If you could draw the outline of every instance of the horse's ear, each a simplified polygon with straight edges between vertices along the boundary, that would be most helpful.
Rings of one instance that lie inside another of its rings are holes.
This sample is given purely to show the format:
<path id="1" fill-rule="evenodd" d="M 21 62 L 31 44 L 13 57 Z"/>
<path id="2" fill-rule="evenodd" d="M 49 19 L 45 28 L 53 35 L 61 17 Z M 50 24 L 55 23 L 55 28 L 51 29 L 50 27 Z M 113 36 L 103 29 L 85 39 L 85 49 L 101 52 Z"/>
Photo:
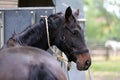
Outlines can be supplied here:
<path id="1" fill-rule="evenodd" d="M 66 21 L 69 21 L 70 16 L 72 16 L 72 12 L 71 7 L 68 7 L 65 12 L 65 17 Z"/>
<path id="2" fill-rule="evenodd" d="M 78 9 L 73 13 L 75 14 L 73 14 L 75 18 L 78 18 L 79 14 L 79 9 Z"/>

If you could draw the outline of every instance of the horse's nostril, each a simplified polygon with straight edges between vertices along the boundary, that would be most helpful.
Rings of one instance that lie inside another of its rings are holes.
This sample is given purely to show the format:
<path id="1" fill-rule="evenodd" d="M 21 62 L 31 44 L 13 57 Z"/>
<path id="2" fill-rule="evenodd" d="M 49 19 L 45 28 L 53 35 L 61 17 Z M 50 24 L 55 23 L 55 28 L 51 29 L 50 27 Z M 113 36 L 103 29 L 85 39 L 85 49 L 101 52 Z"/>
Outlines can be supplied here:
<path id="1" fill-rule="evenodd" d="M 85 70 L 87 70 L 91 64 L 91 62 L 92 61 L 88 60 L 85 62 Z"/>

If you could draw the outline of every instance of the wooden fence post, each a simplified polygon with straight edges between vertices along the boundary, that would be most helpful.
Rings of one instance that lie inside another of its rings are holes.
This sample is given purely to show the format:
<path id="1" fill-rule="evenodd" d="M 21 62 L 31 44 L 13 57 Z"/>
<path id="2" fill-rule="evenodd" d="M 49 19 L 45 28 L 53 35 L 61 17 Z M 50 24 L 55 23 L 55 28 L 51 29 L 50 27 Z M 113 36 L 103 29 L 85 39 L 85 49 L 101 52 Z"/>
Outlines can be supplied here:
<path id="1" fill-rule="evenodd" d="M 106 48 L 106 52 L 105 56 L 106 60 L 109 60 L 110 55 L 109 50 L 109 48 Z"/>

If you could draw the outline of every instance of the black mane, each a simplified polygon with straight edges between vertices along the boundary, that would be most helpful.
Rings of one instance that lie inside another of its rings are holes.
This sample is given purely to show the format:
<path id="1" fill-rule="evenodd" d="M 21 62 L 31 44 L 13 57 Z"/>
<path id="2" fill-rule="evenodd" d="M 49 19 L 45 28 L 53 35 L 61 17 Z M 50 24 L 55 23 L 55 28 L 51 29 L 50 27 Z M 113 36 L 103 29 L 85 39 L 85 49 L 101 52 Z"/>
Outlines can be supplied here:
<path id="1" fill-rule="evenodd" d="M 20 33 L 18 34 L 16 34 L 9 39 L 13 39 L 15 42 L 16 43 L 20 45 L 29 46 L 37 47 L 45 50 L 48 49 L 47 39 L 46 28 L 45 18 L 41 18 L 39 22 L 39 23 L 34 24 L 29 26 L 24 30 Z M 48 23 L 49 31 L 51 38 L 50 36 L 51 45 L 54 45 L 54 39 L 55 35 L 54 37 L 55 34 L 51 34 L 58 28 L 58 25 L 60 25 L 63 19 L 62 18 L 64 17 L 61 17 L 62 13 L 61 12 L 59 13 L 53 14 L 48 17 Z M 8 41 L 9 43 L 9 40 Z M 42 45 L 39 45 L 40 44 Z"/>

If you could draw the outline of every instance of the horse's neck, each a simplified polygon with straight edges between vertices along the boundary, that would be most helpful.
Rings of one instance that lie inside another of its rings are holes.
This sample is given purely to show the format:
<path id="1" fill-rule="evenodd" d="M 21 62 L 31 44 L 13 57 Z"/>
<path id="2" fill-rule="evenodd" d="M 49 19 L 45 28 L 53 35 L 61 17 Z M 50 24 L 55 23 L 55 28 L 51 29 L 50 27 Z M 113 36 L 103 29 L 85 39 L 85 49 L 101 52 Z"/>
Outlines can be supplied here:
<path id="1" fill-rule="evenodd" d="M 19 43 L 20 45 L 29 46 L 38 47 L 44 49 L 48 48 L 47 47 L 46 43 L 47 43 L 45 39 L 46 39 L 46 36 L 44 23 L 42 24 L 38 23 L 40 24 L 37 24 L 30 26 L 22 32 L 18 34 L 13 37 L 15 39 L 16 43 Z"/>
<path id="2" fill-rule="evenodd" d="M 12 38 L 14 41 L 15 42 L 11 44 L 9 40 L 8 41 L 7 46 L 8 44 L 8 43 L 13 46 L 19 45 L 24 46 L 30 46 L 40 48 L 46 50 L 50 47 L 48 47 L 48 43 L 47 39 L 48 41 L 47 37 L 46 28 L 45 20 L 41 20 L 40 23 L 33 25 L 32 25 L 28 27 L 22 32 L 13 36 Z M 52 18 L 48 18 L 48 24 L 49 28 L 48 26 L 49 30 L 50 42 L 51 45 L 54 45 L 54 41 L 55 37 L 57 34 L 55 33 L 59 27 L 58 27 L 61 23 L 62 22 L 58 20 L 58 21 L 53 20 Z"/>
<path id="3" fill-rule="evenodd" d="M 41 22 L 41 23 L 30 26 L 22 32 L 18 34 L 13 37 L 15 39 L 16 43 L 19 43 L 21 45 L 28 46 L 37 47 L 45 50 L 48 49 L 48 45 L 47 41 L 48 43 L 47 39 L 46 28 L 45 29 L 46 24 L 43 22 Z M 52 40 L 53 37 L 50 36 L 52 36 L 51 31 L 52 33 L 51 28 L 52 27 L 49 27 L 50 39 L 52 43 L 53 38 Z M 51 43 L 50 43 L 51 45 L 53 44 Z"/>

